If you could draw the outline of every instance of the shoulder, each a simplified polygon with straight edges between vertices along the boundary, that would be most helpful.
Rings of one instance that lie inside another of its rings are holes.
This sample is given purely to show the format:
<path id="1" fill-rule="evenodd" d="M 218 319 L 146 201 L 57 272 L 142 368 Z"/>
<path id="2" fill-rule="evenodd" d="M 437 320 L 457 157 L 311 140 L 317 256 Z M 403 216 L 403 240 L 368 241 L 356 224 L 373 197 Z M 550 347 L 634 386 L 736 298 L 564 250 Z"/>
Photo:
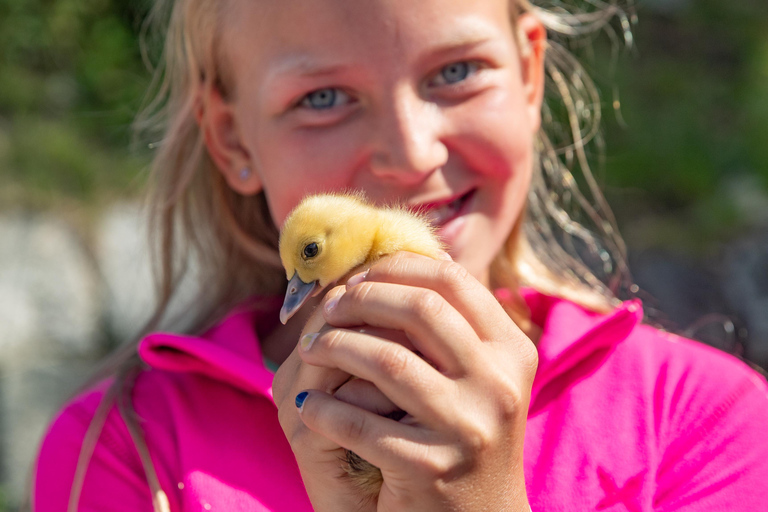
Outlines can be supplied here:
<path id="1" fill-rule="evenodd" d="M 723 407 L 730 407 L 737 402 L 764 403 L 768 406 L 768 384 L 764 378 L 743 361 L 714 347 L 660 330 L 648 325 L 639 325 L 630 335 L 622 348 L 623 356 L 638 359 L 646 370 L 651 371 L 655 390 L 668 400 L 670 407 L 684 409 L 690 417 L 697 410 L 695 402 L 710 402 L 710 407 L 702 406 L 709 409 L 719 403 Z"/>
<path id="2" fill-rule="evenodd" d="M 34 508 L 39 512 L 67 509 L 72 489 L 82 484 L 77 510 L 152 511 L 151 492 L 138 448 L 114 399 L 109 397 L 110 379 L 78 395 L 65 405 L 51 423 L 42 441 L 36 462 L 33 492 Z M 150 454 L 153 468 L 173 507 L 180 503 L 180 497 L 174 492 L 181 473 L 179 464 L 182 457 L 195 458 L 207 443 L 207 436 L 226 435 L 226 427 L 248 408 L 243 402 L 243 394 L 230 386 L 201 375 L 148 369 L 139 374 L 130 391 L 130 410 L 135 416 Z M 191 453 L 181 454 L 179 445 L 181 441 Z"/>
<path id="3" fill-rule="evenodd" d="M 50 510 L 66 510 L 79 466 L 83 472 L 83 482 L 79 510 L 98 509 L 98 504 L 111 503 L 117 495 L 125 507 L 116 510 L 146 510 L 151 504 L 149 491 L 139 457 L 128 430 L 114 406 L 104 407 L 103 412 L 99 407 L 103 402 L 109 382 L 104 383 L 76 397 L 65 406 L 51 424 L 41 444 L 36 464 L 33 495 L 35 510 L 42 512 Z M 99 416 L 104 413 L 101 422 Z"/>
<path id="4" fill-rule="evenodd" d="M 767 416 L 768 410 L 768 384 L 763 377 L 743 361 L 716 348 L 642 324 L 635 327 L 624 342 L 617 345 L 612 362 L 615 372 L 622 372 L 625 378 L 631 375 L 630 384 L 654 406 L 654 413 L 669 421 L 668 428 L 681 433 L 710 428 L 713 421 L 727 421 L 734 423 Z"/>
<path id="5" fill-rule="evenodd" d="M 636 328 L 616 355 L 626 360 L 634 357 L 636 374 L 653 420 L 652 424 L 658 450 L 656 499 L 663 509 L 689 508 L 693 510 L 753 510 L 760 505 L 755 497 L 768 495 L 768 439 L 765 434 L 768 423 L 768 385 L 763 377 L 739 359 L 707 345 L 643 325 Z"/>

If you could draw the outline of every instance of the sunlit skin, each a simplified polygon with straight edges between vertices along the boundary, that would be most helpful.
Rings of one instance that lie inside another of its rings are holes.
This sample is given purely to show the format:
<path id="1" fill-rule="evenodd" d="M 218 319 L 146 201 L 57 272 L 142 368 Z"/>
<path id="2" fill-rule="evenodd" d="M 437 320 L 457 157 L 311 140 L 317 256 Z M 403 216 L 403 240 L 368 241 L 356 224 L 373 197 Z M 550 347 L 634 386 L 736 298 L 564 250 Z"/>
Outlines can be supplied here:
<path id="1" fill-rule="evenodd" d="M 430 213 L 454 263 L 403 252 L 381 260 L 351 286 L 331 288 L 314 311 L 304 306 L 301 315 L 262 340 L 262 351 L 283 363 L 276 375 L 273 390 L 281 425 L 295 455 L 308 494 L 316 511 L 361 510 L 360 495 L 343 478 L 339 462 L 344 446 L 382 469 L 381 495 L 362 510 L 528 510 L 522 464 L 525 421 L 536 362 L 535 348 L 488 291 L 489 265 L 522 212 L 529 185 L 543 89 L 543 53 L 545 32 L 534 16 L 522 15 L 513 29 L 507 0 L 235 0 L 226 17 L 222 45 L 229 91 L 213 90 L 202 99 L 200 121 L 210 155 L 235 191 L 247 195 L 263 190 L 277 227 L 305 195 L 331 191 L 363 190 L 374 203 L 402 202 Z M 410 413 L 408 422 L 398 422 L 376 415 L 396 407 Z M 293 405 L 296 395 L 311 390 L 301 409 Z M 290 323 L 304 325 L 300 342 Z M 254 171 L 244 180 L 240 174 L 243 166 Z"/>
<path id="2" fill-rule="evenodd" d="M 230 151 L 222 165 L 230 168 L 234 188 L 264 187 L 274 220 L 280 227 L 289 211 L 308 193 L 362 189 L 374 203 L 388 203 L 397 200 L 413 205 L 433 204 L 475 191 L 466 226 L 450 244 L 450 254 L 486 284 L 488 266 L 523 207 L 530 176 L 533 137 L 539 125 L 538 91 L 523 81 L 518 48 L 509 23 L 507 2 L 310 1 L 240 1 L 230 13 L 224 38 L 225 54 L 233 73 L 230 103 L 238 136 L 219 136 L 236 151 Z M 335 95 L 331 108 L 312 108 L 309 93 L 331 89 Z M 448 84 L 444 68 L 453 64 L 467 66 L 466 78 Z M 254 170 L 253 180 L 244 187 L 237 173 L 246 164 Z"/>

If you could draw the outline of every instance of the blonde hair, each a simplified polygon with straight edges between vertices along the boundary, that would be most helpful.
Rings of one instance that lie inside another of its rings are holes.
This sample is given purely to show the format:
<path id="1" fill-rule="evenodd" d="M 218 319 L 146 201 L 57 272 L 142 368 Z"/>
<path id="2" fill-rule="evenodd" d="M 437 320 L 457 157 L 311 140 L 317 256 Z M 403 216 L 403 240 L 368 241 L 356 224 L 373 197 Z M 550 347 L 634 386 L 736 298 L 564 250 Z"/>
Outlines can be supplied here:
<path id="1" fill-rule="evenodd" d="M 543 0 L 532 2 L 520 0 L 522 9 L 535 14 L 548 29 L 548 45 L 545 62 L 547 80 L 541 127 L 537 135 L 534 170 L 527 202 L 527 213 L 520 220 L 522 227 L 512 232 L 496 262 L 496 275 L 500 282 L 511 288 L 516 284 L 530 286 L 548 295 L 569 299 L 590 309 L 605 312 L 636 291 L 628 269 L 625 245 L 618 231 L 615 219 L 592 173 L 588 155 L 591 148 L 599 156 L 603 151 L 600 98 L 596 86 L 569 48 L 569 43 L 603 30 L 615 41 L 617 35 L 610 25 L 611 20 L 618 18 L 626 46 L 632 45 L 631 18 L 614 0 Z M 576 174 L 587 187 L 581 189 Z"/>
<path id="2" fill-rule="evenodd" d="M 136 120 L 137 131 L 153 141 L 156 151 L 152 166 L 148 204 L 156 272 L 158 305 L 144 332 L 155 330 L 164 318 L 183 275 L 193 266 L 197 269 L 201 292 L 196 299 L 196 320 L 189 331 L 200 332 L 220 319 L 231 307 L 254 295 L 268 296 L 282 293 L 285 282 L 277 253 L 278 236 L 263 194 L 243 198 L 230 189 L 207 153 L 198 124 L 198 115 L 204 115 L 200 102 L 206 90 L 215 86 L 225 95 L 230 92 L 226 61 L 220 53 L 220 29 L 228 2 L 204 0 L 157 0 L 146 24 L 165 34 L 161 64 L 155 71 L 153 98 Z M 589 144 L 599 146 L 600 104 L 595 86 L 567 48 L 568 39 L 605 29 L 615 17 L 620 20 L 625 37 L 630 37 L 628 17 L 615 0 L 514 0 L 522 11 L 535 13 L 548 29 L 549 38 L 545 64 L 548 80 L 540 132 L 537 137 L 535 166 L 525 215 L 521 217 L 492 265 L 492 284 L 515 290 L 525 284 L 548 294 L 566 298 L 598 311 L 608 311 L 631 283 L 626 264 L 625 250 L 612 215 L 590 171 L 587 150 Z M 116 403 L 141 456 L 156 512 L 169 509 L 130 398 L 133 382 L 143 368 L 132 343 L 115 354 L 90 381 L 116 376 L 98 408 L 84 441 L 70 498 L 69 511 L 76 510 L 86 469 L 107 414 Z M 515 320 L 524 321 L 527 314 L 520 298 L 505 306 Z M 586 183 L 587 193 L 580 191 L 574 172 Z"/>

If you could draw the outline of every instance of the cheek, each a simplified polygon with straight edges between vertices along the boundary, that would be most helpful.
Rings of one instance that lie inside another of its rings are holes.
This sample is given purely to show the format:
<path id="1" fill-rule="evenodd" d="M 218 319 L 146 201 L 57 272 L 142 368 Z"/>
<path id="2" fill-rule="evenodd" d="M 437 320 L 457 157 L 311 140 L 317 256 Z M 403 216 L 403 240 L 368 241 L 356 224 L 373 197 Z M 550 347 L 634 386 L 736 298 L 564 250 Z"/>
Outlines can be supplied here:
<path id="1" fill-rule="evenodd" d="M 537 128 L 531 125 L 528 109 L 521 90 L 513 88 L 511 90 L 503 91 L 489 97 L 487 103 L 481 107 L 485 115 L 484 122 L 488 128 L 488 134 L 497 140 L 502 141 L 512 149 L 519 154 L 523 148 L 532 148 L 533 135 L 537 132 Z"/>
<path id="2" fill-rule="evenodd" d="M 351 188 L 352 172 L 354 168 L 354 144 L 351 137 L 345 137 L 341 134 L 337 133 L 306 130 L 302 132 L 282 131 L 278 129 L 272 129 L 267 136 L 254 138 L 251 153 L 264 187 L 271 214 L 280 228 L 287 214 L 307 195 Z"/>
<path id="3" fill-rule="evenodd" d="M 465 136 L 461 138 L 464 145 L 462 153 L 470 160 L 470 166 L 492 179 L 505 180 L 512 178 L 517 181 L 525 176 L 516 177 L 517 174 L 530 174 L 530 166 L 533 149 L 534 131 L 528 122 L 528 118 L 520 108 L 520 102 L 514 97 L 502 93 L 492 95 L 467 110 L 457 122 Z"/>
<path id="4" fill-rule="evenodd" d="M 466 138 L 472 142 L 466 145 L 464 153 L 472 170 L 484 177 L 483 197 L 491 217 L 489 228 L 498 239 L 505 237 L 514 222 L 523 210 L 528 193 L 532 172 L 536 127 L 530 124 L 522 91 L 511 84 L 507 87 L 501 87 L 477 100 L 472 109 L 467 111 L 460 121 L 471 137 Z"/>

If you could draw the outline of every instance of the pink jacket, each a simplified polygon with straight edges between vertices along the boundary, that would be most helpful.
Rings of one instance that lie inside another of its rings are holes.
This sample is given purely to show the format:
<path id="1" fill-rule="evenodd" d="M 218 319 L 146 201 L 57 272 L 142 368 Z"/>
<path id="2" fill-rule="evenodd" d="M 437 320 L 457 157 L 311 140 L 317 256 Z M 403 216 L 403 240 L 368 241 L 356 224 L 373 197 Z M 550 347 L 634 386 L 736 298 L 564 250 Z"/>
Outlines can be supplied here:
<path id="1" fill-rule="evenodd" d="M 768 508 L 768 387 L 763 379 L 738 360 L 709 347 L 641 325 L 642 311 L 638 302 L 629 302 L 608 315 L 593 314 L 571 303 L 528 291 L 525 297 L 543 334 L 539 346 L 540 363 L 534 384 L 525 442 L 526 489 L 534 511 L 754 511 Z M 160 333 L 150 335 L 141 342 L 138 352 L 151 369 L 141 375 L 132 394 L 160 480 L 173 511 L 311 511 L 292 452 L 281 431 L 271 393 L 272 374 L 263 366 L 256 331 L 273 322 L 280 304 L 275 300 L 263 313 L 239 309 L 202 337 Z M 87 471 L 80 511 L 151 511 L 150 493 L 136 450 L 118 413 L 112 410 Z M 36 470 L 33 504 L 35 512 L 65 511 L 82 438 L 102 394 L 104 386 L 76 397 L 56 418 L 42 443 Z"/>

